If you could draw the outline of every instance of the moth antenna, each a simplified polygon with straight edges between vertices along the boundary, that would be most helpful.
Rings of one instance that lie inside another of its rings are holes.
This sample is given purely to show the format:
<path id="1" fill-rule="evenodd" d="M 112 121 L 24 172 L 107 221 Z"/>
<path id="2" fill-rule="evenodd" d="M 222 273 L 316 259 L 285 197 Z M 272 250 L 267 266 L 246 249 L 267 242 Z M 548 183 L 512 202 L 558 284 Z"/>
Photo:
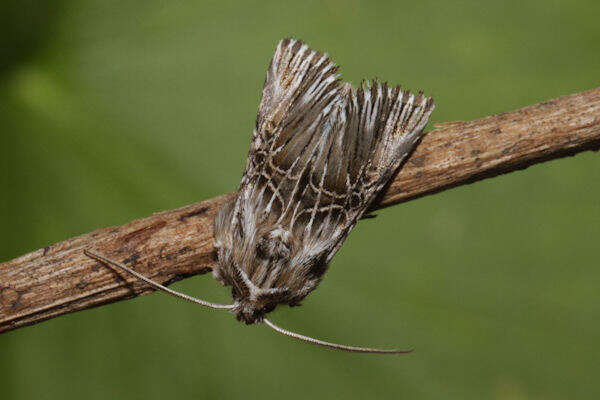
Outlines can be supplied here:
<path id="1" fill-rule="evenodd" d="M 165 292 L 173 296 L 207 307 L 215 309 L 232 309 L 234 305 L 219 304 L 201 300 L 179 292 L 175 291 L 164 286 L 149 279 L 121 263 L 105 257 L 92 251 L 85 249 L 84 254 L 102 263 L 125 271 L 150 285 L 155 289 Z"/>
<path id="2" fill-rule="evenodd" d="M 405 350 L 389 349 L 391 350 L 371 348 L 350 346 L 332 343 L 313 338 L 289 331 L 276 325 L 264 317 L 263 321 L 271 328 L 281 334 L 297 339 L 313 344 L 337 350 L 340 350 L 348 352 L 364 353 L 387 354 L 404 354 L 411 353 L 413 349 Z"/>

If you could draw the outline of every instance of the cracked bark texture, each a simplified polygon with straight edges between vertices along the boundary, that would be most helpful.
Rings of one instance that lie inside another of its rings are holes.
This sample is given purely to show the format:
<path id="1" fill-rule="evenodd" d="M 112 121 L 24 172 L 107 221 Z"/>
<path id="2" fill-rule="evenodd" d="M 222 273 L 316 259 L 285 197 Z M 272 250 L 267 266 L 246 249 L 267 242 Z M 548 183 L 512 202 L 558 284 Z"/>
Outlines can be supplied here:
<path id="1" fill-rule="evenodd" d="M 116 227 L 105 228 L 57 243 L 0 264 L 0 333 L 46 320 L 61 315 L 153 292 L 146 285 L 128 276 L 118 274 L 111 268 L 98 263 L 83 254 L 84 248 L 94 249 L 110 258 L 121 261 L 150 278 L 166 285 L 191 276 L 208 272 L 216 260 L 212 241 L 214 216 L 218 208 L 232 193 L 173 210 L 162 212 Z M 372 208 L 375 210 L 472 182 L 528 167 L 533 164 L 600 148 L 600 88 L 554 99 L 520 109 L 467 122 L 459 121 L 439 124 L 427 134 Z"/>

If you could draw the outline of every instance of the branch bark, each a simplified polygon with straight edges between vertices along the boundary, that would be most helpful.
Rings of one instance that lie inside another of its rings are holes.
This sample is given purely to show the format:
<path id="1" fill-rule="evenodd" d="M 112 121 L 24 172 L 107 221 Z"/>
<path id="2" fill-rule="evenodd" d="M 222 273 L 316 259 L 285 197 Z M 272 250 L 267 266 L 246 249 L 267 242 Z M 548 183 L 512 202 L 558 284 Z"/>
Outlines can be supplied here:
<path id="1" fill-rule="evenodd" d="M 174 210 L 162 212 L 116 227 L 105 228 L 40 249 L 0 265 L 0 333 L 39 322 L 64 314 L 130 298 L 152 292 L 146 285 L 96 262 L 83 254 L 83 248 L 95 249 L 109 257 L 124 262 L 146 276 L 166 285 L 193 275 L 209 272 L 216 260 L 212 242 L 212 220 L 219 206 L 234 194 L 228 194 Z M 440 124 L 427 134 L 373 208 L 379 209 L 457 186 L 517 170 L 552 159 L 600 148 L 600 88 L 547 101 L 517 110 L 466 122 L 453 122 Z"/>

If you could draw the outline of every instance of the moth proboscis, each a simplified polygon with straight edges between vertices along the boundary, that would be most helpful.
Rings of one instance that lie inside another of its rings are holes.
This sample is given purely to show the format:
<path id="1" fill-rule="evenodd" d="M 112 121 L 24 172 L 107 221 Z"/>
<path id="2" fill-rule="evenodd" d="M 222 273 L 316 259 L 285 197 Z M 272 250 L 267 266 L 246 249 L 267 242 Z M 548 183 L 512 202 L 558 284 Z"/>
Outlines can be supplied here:
<path id="1" fill-rule="evenodd" d="M 420 137 L 434 107 L 433 99 L 420 92 L 416 95 L 378 80 L 363 81 L 358 90 L 340 80 L 336 66 L 326 54 L 314 51 L 301 41 L 286 38 L 279 43 L 268 69 L 245 170 L 235 197 L 219 209 L 214 224 L 214 244 L 219 258 L 212 274 L 221 284 L 232 287 L 232 305 L 214 304 L 173 291 L 143 276 L 124 265 L 88 250 L 87 255 L 101 262 L 121 269 L 144 281 L 154 288 L 207 307 L 230 310 L 239 320 L 249 324 L 264 322 L 278 332 L 310 343 L 341 350 L 366 353 L 406 353 L 412 350 L 387 350 L 340 345 L 311 338 L 280 328 L 264 316 L 280 305 L 297 306 L 320 282 L 330 261 L 350 232 L 413 149 Z"/>

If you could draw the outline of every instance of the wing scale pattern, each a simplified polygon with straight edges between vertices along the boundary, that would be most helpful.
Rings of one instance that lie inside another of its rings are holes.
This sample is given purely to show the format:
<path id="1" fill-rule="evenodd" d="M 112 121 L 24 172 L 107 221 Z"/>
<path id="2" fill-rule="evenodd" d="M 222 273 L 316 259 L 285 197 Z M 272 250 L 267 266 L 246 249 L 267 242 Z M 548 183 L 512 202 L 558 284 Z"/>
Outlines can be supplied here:
<path id="1" fill-rule="evenodd" d="M 269 66 L 250 147 L 245 171 L 236 197 L 221 209 L 215 221 L 215 243 L 218 249 L 219 265 L 213 272 L 222 283 L 233 286 L 234 297 L 252 300 L 253 308 L 265 310 L 279 303 L 296 304 L 317 286 L 329 262 L 351 230 L 412 149 L 422 132 L 434 107 L 433 100 L 420 92 L 416 95 L 377 81 L 363 81 L 359 90 L 341 81 L 337 74 L 337 67 L 325 54 L 313 51 L 300 41 L 286 39 L 281 41 Z"/>

